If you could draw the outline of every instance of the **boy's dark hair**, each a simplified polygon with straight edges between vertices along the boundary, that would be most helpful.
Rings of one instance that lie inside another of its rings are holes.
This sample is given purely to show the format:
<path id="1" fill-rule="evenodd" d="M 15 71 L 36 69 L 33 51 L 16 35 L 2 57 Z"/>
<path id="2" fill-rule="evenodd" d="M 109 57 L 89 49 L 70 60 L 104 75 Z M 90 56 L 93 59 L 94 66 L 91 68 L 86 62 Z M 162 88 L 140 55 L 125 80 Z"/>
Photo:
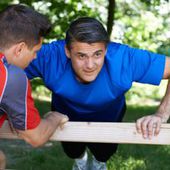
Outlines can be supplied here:
<path id="1" fill-rule="evenodd" d="M 15 4 L 17 5 L 11 5 L 7 7 L 7 8 L 0 12 L 0 48 L 4 49 L 9 47 L 15 44 L 23 41 L 27 44 L 29 48 L 33 48 L 32 47 L 40 42 L 40 38 L 45 36 L 50 30 L 51 29 L 51 25 L 47 18 L 43 15 L 34 10 L 29 7 L 19 4 Z"/>
<path id="2" fill-rule="evenodd" d="M 65 39 L 67 47 L 70 51 L 71 47 L 71 43 L 76 41 L 80 42 L 91 43 L 101 42 L 105 43 L 106 46 L 107 44 L 110 40 L 109 41 L 109 36 L 107 32 L 101 23 L 97 20 L 93 18 L 89 17 L 81 17 L 72 22 L 69 27 L 66 33 L 66 39 Z"/>

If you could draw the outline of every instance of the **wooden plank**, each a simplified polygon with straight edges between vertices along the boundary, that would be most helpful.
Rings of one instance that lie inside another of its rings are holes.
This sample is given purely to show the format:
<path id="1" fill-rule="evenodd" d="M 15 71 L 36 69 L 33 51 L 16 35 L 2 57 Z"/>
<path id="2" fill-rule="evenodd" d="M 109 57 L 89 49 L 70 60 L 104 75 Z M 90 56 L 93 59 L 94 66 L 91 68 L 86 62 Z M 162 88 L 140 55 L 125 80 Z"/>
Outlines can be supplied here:
<path id="1" fill-rule="evenodd" d="M 2 124 L 4 125 L 0 128 L 0 138 L 9 139 L 19 139 L 18 135 L 16 135 L 18 134 L 13 131 L 14 132 L 12 132 L 9 126 L 8 121 L 6 121 Z"/>
<path id="2" fill-rule="evenodd" d="M 108 143 L 117 143 L 146 144 L 150 144 L 169 145 L 170 143 L 170 124 L 162 124 L 160 134 L 157 136 L 153 136 L 152 140 L 148 139 L 143 139 L 142 135 L 138 134 L 136 130 L 135 123 L 107 123 L 79 122 L 67 122 L 62 130 L 60 129 L 56 130 L 56 131 L 50 139 L 50 140 L 55 141 L 60 141 L 87 142 Z M 18 139 L 18 138 L 17 134 L 12 134 L 10 130 L 9 129 L 5 129 L 5 127 L 1 127 L 3 128 L 0 128 L 0 138 L 14 139 Z"/>

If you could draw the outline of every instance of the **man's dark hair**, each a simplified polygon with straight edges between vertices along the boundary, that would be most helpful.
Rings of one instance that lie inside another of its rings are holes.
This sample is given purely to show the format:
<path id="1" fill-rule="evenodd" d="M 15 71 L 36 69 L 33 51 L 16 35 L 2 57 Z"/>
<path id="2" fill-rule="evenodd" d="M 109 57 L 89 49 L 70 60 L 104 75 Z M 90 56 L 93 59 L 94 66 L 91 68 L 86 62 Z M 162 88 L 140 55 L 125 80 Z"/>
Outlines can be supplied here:
<path id="1" fill-rule="evenodd" d="M 104 27 L 99 21 L 93 18 L 89 17 L 81 17 L 72 22 L 69 27 L 66 33 L 66 39 L 65 39 L 67 47 L 69 50 L 71 47 L 71 43 L 76 41 L 81 42 L 83 42 L 91 44 L 92 43 L 101 42 L 105 43 L 106 46 L 107 44 L 110 40 L 109 41 L 109 36 Z"/>
<path id="2" fill-rule="evenodd" d="M 27 44 L 29 48 L 33 48 L 32 47 L 40 42 L 40 38 L 45 36 L 50 30 L 51 29 L 51 25 L 47 18 L 43 15 L 39 13 L 31 8 L 24 5 L 18 4 L 14 5 L 11 5 L 7 7 L 7 8 L 0 12 L 0 48 L 4 49 L 9 47 L 15 44 L 23 41 Z"/>

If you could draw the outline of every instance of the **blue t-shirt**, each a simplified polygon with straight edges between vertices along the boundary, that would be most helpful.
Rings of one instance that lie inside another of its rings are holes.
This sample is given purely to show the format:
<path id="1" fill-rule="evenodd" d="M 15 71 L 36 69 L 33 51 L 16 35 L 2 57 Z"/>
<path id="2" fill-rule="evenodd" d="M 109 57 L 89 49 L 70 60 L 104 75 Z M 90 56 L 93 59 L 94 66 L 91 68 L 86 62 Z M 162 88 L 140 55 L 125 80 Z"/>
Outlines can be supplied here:
<path id="1" fill-rule="evenodd" d="M 73 121 L 94 121 L 109 122 L 116 121 L 120 118 L 120 113 L 125 103 L 124 93 L 131 88 L 133 82 L 137 82 L 158 85 L 162 78 L 164 70 L 165 60 L 165 56 L 164 56 L 146 51 L 128 47 L 128 46 L 112 42 L 108 44 L 107 51 L 105 58 L 104 64 L 99 74 L 95 80 L 88 84 L 83 84 L 76 79 L 71 63 L 70 59 L 66 57 L 65 50 L 64 52 L 65 41 L 59 40 L 43 46 L 37 55 L 37 57 L 29 66 L 26 70 L 27 75 L 31 79 L 35 77 L 41 77 L 48 88 L 53 92 L 52 97 L 52 104 L 55 110 L 67 115 Z"/>

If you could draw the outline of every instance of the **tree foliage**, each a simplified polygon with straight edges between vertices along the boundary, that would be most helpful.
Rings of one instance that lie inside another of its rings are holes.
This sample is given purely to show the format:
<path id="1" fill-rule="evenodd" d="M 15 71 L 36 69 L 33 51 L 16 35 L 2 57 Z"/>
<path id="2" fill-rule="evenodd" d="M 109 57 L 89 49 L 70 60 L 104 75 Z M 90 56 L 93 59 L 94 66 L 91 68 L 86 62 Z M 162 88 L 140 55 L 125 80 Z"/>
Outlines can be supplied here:
<path id="1" fill-rule="evenodd" d="M 111 37 L 112 40 L 118 40 L 122 42 L 130 45 L 134 47 L 145 48 L 154 51 L 162 51 L 167 54 L 169 53 L 169 38 L 170 22 L 169 18 L 170 12 L 170 2 L 167 0 L 107 0 L 109 1 L 101 0 L 90 0 L 86 1 L 82 0 L 20 0 L 0 0 L 0 10 L 6 6 L 11 3 L 21 3 L 26 4 L 34 8 L 44 14 L 48 16 L 51 21 L 53 25 L 53 29 L 47 40 L 57 39 L 61 39 L 65 37 L 65 32 L 70 22 L 78 17 L 85 16 L 91 16 L 96 18 L 100 20 L 107 28 L 109 34 L 111 34 L 113 25 L 114 30 Z"/>
<path id="2" fill-rule="evenodd" d="M 98 17 L 99 15 L 99 13 L 91 8 L 88 3 L 87 3 L 82 0 L 50 0 L 52 1 L 46 0 L 39 1 L 37 0 L 20 0 L 20 3 L 23 3 L 33 7 L 37 10 L 44 14 L 48 16 L 51 21 L 53 25 L 53 29 L 49 37 L 47 38 L 54 39 L 59 39 L 64 38 L 66 29 L 70 23 L 70 22 L 79 17 L 85 16 Z"/>
<path id="3" fill-rule="evenodd" d="M 157 51 L 159 48 L 163 48 L 164 47 L 169 43 L 166 42 L 170 42 L 169 39 L 170 22 L 169 18 L 170 10 L 170 2 L 169 2 L 165 0 L 134 0 L 136 1 L 130 0 L 117 0 L 117 6 L 115 15 L 115 19 L 117 24 L 121 30 L 121 36 L 118 38 L 124 43 L 132 45 L 130 46 L 146 49 L 153 51 Z M 167 50 L 161 50 L 165 52 L 163 53 L 168 55 Z M 116 28 L 116 23 L 115 26 Z"/>
<path id="4" fill-rule="evenodd" d="M 70 22 L 78 17 L 85 16 L 89 16 L 94 17 L 100 20 L 104 25 L 108 27 L 108 31 L 109 35 L 112 31 L 111 40 L 118 41 L 131 45 L 131 46 L 160 52 L 170 56 L 170 18 L 169 20 L 170 12 L 170 2 L 167 0 L 107 0 L 89 0 L 87 1 L 81 0 L 20 0 L 0 0 L 0 9 L 2 9 L 9 4 L 14 3 L 21 3 L 26 4 L 34 8 L 40 12 L 48 16 L 53 25 L 53 29 L 46 41 L 49 41 L 55 39 L 61 39 L 65 37 L 65 32 Z M 33 88 L 35 89 L 40 82 L 36 80 L 35 86 Z"/>

